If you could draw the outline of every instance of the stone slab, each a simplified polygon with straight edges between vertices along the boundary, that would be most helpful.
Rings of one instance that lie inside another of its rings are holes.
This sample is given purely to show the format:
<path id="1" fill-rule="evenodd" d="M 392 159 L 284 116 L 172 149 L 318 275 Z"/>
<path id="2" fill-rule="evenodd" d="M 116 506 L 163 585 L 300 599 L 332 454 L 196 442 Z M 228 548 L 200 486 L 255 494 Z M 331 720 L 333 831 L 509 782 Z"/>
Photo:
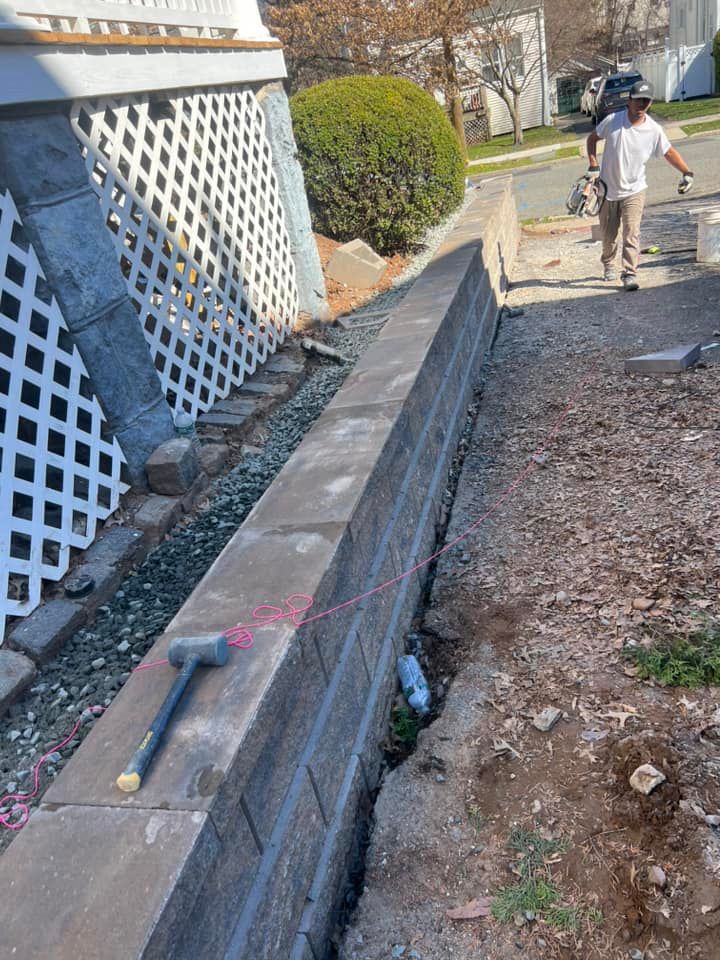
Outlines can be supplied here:
<path id="1" fill-rule="evenodd" d="M 298 934 L 295 940 L 292 951 L 290 955 L 290 960 L 318 960 L 313 953 L 307 938 L 304 934 Z"/>
<path id="2" fill-rule="evenodd" d="M 239 430 L 245 426 L 250 418 L 247 414 L 208 412 L 200 416 L 198 421 L 201 426 L 213 426 L 235 431 Z"/>
<path id="3" fill-rule="evenodd" d="M 276 374 L 300 374 L 304 372 L 304 364 L 300 361 L 283 353 L 277 353 L 266 362 L 263 369 L 265 373 Z"/>
<path id="4" fill-rule="evenodd" d="M 146 546 L 151 547 L 156 546 L 176 523 L 182 512 L 181 504 L 179 498 L 150 494 L 135 514 L 132 522 L 144 533 Z"/>
<path id="5" fill-rule="evenodd" d="M 104 564 L 120 567 L 125 571 L 129 568 L 143 545 L 143 535 L 141 531 L 127 526 L 114 525 L 103 532 L 103 536 L 93 542 L 83 555 L 84 561 L 91 563 L 98 562 Z"/>
<path id="6" fill-rule="evenodd" d="M 38 664 L 45 664 L 54 658 L 63 644 L 85 620 L 86 614 L 82 605 L 67 599 L 53 599 L 34 610 L 32 614 L 18 623 L 9 634 L 8 641 L 11 647 L 22 652 Z"/>
<path id="7" fill-rule="evenodd" d="M 233 399 L 226 399 L 217 401 L 209 412 L 213 414 L 229 414 L 246 417 L 254 415 L 258 409 L 258 399 L 252 398 L 235 398 Z"/>
<path id="8" fill-rule="evenodd" d="M 290 389 L 289 384 L 282 382 L 270 383 L 249 381 L 244 382 L 240 390 L 240 394 L 258 395 L 276 398 L 283 398 L 289 393 Z"/>
<path id="9" fill-rule="evenodd" d="M 151 489 L 156 493 L 169 496 L 178 496 L 187 492 L 197 477 L 199 470 L 198 458 L 192 441 L 188 438 L 174 437 L 160 445 L 151 455 L 146 462 L 146 472 Z"/>
<path id="10" fill-rule="evenodd" d="M 183 511 L 187 513 L 191 511 L 197 502 L 207 489 L 210 482 L 208 475 L 204 472 L 200 472 L 191 486 L 185 494 L 180 497 L 180 503 Z"/>
<path id="11" fill-rule="evenodd" d="M 3 865 L 8 880 L 3 891 L 4 913 L 0 931 L 0 956 L 48 958 L 58 960 L 127 960 L 138 957 L 172 957 L 209 865 L 218 850 L 217 840 L 207 815 L 157 810 L 126 810 L 81 806 L 54 808 L 46 804 L 41 807 L 3 855 Z M 32 860 L 35 881 L 30 895 L 19 880 Z M 37 858 L 30 851 L 43 851 Z"/>
<path id="12" fill-rule="evenodd" d="M 355 239 L 337 248 L 331 257 L 326 267 L 326 275 L 336 281 L 355 288 L 365 288 L 372 287 L 381 280 L 387 269 L 387 262 L 372 250 L 366 243 L 359 239 Z"/>
<path id="13" fill-rule="evenodd" d="M 32 682 L 36 672 L 34 663 L 23 654 L 12 650 L 0 649 L 0 716 L 4 713 L 22 694 Z"/>
<path id="14" fill-rule="evenodd" d="M 93 561 L 84 561 L 72 570 L 72 578 L 88 577 L 93 580 L 94 586 L 91 592 L 82 599 L 83 606 L 88 614 L 92 612 L 99 606 L 107 602 L 114 594 L 125 576 L 125 572 L 121 566 L 117 566 L 98 560 Z"/>
<path id="15" fill-rule="evenodd" d="M 680 372 L 697 363 L 700 358 L 702 344 L 698 343 L 680 345 L 667 350 L 625 359 L 625 373 L 663 374 Z"/>

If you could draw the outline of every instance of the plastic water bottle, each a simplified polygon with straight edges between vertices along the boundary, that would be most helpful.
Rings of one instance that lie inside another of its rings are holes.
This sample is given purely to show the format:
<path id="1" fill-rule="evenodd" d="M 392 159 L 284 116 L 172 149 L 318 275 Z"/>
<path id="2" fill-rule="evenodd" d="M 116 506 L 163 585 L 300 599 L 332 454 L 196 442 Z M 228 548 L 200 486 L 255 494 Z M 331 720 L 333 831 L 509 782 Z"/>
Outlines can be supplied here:
<path id="1" fill-rule="evenodd" d="M 409 705 L 420 714 L 429 714 L 431 696 L 429 688 L 417 658 L 412 655 L 399 656 L 397 663 L 397 669 L 403 693 Z"/>
<path id="2" fill-rule="evenodd" d="M 175 415 L 174 420 L 175 431 L 178 436 L 190 439 L 196 451 L 200 448 L 200 442 L 195 427 L 195 422 L 190 414 L 181 408 Z"/>

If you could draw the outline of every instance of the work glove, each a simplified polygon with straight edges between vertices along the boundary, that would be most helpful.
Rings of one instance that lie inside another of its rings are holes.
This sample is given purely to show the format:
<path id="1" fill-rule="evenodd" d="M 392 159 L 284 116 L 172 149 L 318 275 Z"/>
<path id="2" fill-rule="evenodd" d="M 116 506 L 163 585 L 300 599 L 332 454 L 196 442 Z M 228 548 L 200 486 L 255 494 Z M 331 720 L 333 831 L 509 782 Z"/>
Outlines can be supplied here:
<path id="1" fill-rule="evenodd" d="M 690 191 L 694 182 L 694 174 L 689 171 L 683 175 L 681 181 L 678 187 L 678 194 L 684 195 Z"/>
<path id="2" fill-rule="evenodd" d="M 594 180 L 598 178 L 600 174 L 600 166 L 590 166 L 585 174 L 585 178 L 589 180 Z"/>

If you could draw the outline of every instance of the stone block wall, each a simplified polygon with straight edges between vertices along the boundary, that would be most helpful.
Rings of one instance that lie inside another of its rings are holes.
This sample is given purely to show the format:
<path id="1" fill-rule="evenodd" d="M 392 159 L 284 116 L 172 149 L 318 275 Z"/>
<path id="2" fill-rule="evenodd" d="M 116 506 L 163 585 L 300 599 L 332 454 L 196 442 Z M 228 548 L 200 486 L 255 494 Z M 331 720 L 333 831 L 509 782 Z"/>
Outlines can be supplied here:
<path id="1" fill-rule="evenodd" d="M 23 960 L 39 956 L 64 960 L 172 958 L 176 960 L 324 960 L 338 900 L 357 841 L 355 827 L 381 772 L 381 749 L 396 684 L 395 660 L 424 585 L 425 566 L 357 603 L 341 604 L 410 569 L 432 553 L 448 471 L 482 362 L 492 338 L 520 234 L 509 179 L 497 178 L 478 191 L 446 241 L 303 442 L 149 654 L 148 661 L 162 658 L 172 637 L 216 632 L 249 620 L 258 604 L 273 603 L 286 610 L 292 594 L 311 595 L 315 603 L 298 629 L 289 617 L 254 628 L 254 647 L 233 652 L 227 668 L 208 669 L 195 679 L 138 794 L 121 795 L 114 783 L 164 697 L 174 674 L 167 666 L 135 673 L 47 794 L 42 806 L 2 858 L 8 883 L 0 953 Z M 332 615 L 312 618 L 340 605 Z"/>

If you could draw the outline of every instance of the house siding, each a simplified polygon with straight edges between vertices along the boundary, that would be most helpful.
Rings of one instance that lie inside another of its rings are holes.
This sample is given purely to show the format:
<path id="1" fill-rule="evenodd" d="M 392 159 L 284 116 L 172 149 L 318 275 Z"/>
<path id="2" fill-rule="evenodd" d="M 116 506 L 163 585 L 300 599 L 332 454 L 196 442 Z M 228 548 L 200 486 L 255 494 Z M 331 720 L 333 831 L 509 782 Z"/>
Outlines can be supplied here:
<path id="1" fill-rule="evenodd" d="M 523 129 L 536 127 L 550 122 L 549 88 L 545 47 L 544 19 L 542 8 L 538 7 L 518 15 L 514 23 L 514 32 L 523 36 L 524 58 L 526 69 L 533 68 L 532 75 L 520 98 L 520 109 Z M 490 118 L 491 136 L 512 132 L 513 127 L 511 115 L 506 105 L 500 96 L 488 87 L 485 87 Z M 476 57 L 468 55 L 466 59 L 472 70 L 479 70 L 480 64 Z"/>
<path id="2" fill-rule="evenodd" d="M 720 0 L 670 0 L 670 47 L 701 45 L 712 40 L 720 27 Z"/>

